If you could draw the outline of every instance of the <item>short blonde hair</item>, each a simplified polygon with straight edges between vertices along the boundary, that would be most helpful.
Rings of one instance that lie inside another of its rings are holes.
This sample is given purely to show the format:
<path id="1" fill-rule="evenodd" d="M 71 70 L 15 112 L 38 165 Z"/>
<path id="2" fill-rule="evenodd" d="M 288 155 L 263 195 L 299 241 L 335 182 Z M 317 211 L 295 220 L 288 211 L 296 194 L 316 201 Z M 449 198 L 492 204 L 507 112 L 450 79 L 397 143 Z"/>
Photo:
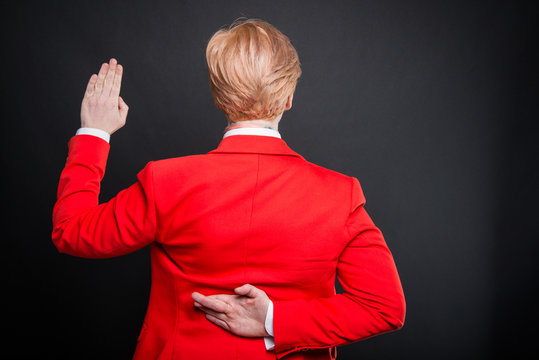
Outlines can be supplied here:
<path id="1" fill-rule="evenodd" d="M 209 82 L 216 106 L 225 113 L 229 121 L 237 121 L 257 119 L 272 119 L 284 112 L 288 96 L 293 94 L 298 80 L 301 74 L 299 58 L 295 49 L 290 42 L 289 38 L 267 22 L 257 19 L 238 19 L 227 29 L 222 29 L 216 32 L 209 41 L 206 50 L 206 56 L 209 72 Z"/>

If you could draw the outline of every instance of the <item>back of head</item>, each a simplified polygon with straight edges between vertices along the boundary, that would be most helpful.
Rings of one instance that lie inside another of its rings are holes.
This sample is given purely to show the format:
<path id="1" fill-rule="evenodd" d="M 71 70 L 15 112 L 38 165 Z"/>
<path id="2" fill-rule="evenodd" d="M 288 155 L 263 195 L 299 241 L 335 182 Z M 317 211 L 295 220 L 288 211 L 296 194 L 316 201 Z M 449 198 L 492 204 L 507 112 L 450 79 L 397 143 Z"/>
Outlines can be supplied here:
<path id="1" fill-rule="evenodd" d="M 216 106 L 225 113 L 229 121 L 237 121 L 257 119 L 272 119 L 282 113 L 285 109 L 288 96 L 293 94 L 301 71 L 298 55 L 287 36 L 268 23 L 257 19 L 235 21 L 229 28 L 217 31 L 209 41 L 206 51 L 206 58 L 209 70 L 209 80 Z"/>

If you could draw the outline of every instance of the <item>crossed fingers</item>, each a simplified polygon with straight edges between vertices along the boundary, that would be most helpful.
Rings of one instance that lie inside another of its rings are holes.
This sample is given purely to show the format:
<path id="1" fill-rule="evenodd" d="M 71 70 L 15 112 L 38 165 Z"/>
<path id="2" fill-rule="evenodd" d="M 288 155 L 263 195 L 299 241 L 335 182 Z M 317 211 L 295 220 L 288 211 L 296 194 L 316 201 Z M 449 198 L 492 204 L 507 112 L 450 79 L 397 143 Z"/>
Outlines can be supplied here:
<path id="1" fill-rule="evenodd" d="M 230 326 L 227 321 L 230 313 L 233 307 L 226 301 L 226 295 L 221 295 L 205 296 L 195 291 L 192 295 L 194 301 L 194 306 L 200 309 L 206 314 L 206 318 L 213 323 L 227 330 L 231 330 Z"/>
<path id="2" fill-rule="evenodd" d="M 195 291 L 192 295 L 193 300 L 195 300 L 195 306 L 200 307 L 199 305 L 203 306 L 208 310 L 215 314 L 226 314 L 230 312 L 231 306 L 223 297 L 219 296 L 205 296 Z"/>

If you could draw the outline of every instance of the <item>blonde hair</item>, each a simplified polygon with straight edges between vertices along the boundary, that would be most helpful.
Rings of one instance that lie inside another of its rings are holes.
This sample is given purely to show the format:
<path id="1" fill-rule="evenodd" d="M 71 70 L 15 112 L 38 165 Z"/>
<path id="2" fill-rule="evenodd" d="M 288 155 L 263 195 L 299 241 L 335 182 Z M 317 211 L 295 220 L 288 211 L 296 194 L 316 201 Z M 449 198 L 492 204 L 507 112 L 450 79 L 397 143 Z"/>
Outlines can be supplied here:
<path id="1" fill-rule="evenodd" d="M 206 50 L 206 58 L 208 66 L 210 87 L 215 101 L 215 105 L 225 113 L 229 121 L 236 121 L 258 119 L 273 119 L 285 110 L 288 96 L 293 94 L 298 80 L 301 74 L 299 58 L 295 49 L 290 42 L 289 38 L 267 22 L 257 19 L 238 19 L 227 29 L 222 29 L 216 32 L 209 41 Z"/>

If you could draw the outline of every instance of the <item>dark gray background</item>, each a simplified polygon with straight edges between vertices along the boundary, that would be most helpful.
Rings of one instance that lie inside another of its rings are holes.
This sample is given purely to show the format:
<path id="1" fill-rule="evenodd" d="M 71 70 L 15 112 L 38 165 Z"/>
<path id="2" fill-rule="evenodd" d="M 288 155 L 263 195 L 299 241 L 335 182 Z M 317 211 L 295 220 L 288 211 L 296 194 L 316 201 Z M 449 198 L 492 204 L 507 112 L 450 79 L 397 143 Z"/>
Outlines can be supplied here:
<path id="1" fill-rule="evenodd" d="M 15 349 L 21 358 L 94 359 L 129 359 L 132 355 L 148 302 L 150 275 L 148 248 L 113 260 L 86 260 L 59 254 L 50 240 L 51 216 L 59 176 L 67 154 L 67 142 L 80 125 L 80 105 L 89 76 L 98 71 L 101 63 L 115 56 L 125 68 L 122 95 L 130 108 L 126 127 L 112 136 L 110 157 L 100 199 L 106 200 L 135 181 L 137 172 L 150 160 L 207 152 L 218 146 L 226 118 L 214 106 L 208 85 L 204 52 L 207 41 L 216 30 L 241 16 L 265 19 L 289 36 L 299 54 L 303 72 L 296 90 L 293 107 L 281 120 L 280 130 L 287 144 L 310 161 L 360 179 L 367 200 L 366 208 L 382 231 L 397 263 L 408 305 L 404 329 L 339 348 L 339 359 L 479 359 L 501 354 L 513 359 L 537 353 L 537 275 L 534 264 L 538 237 L 537 212 L 537 65 L 537 8 L 532 1 L 169 1 L 62 1 L 23 2 L 3 5 L 4 70 L 2 138 L 4 190 L 3 242 L 7 284 L 4 328 L 8 333 L 6 349 Z"/>

